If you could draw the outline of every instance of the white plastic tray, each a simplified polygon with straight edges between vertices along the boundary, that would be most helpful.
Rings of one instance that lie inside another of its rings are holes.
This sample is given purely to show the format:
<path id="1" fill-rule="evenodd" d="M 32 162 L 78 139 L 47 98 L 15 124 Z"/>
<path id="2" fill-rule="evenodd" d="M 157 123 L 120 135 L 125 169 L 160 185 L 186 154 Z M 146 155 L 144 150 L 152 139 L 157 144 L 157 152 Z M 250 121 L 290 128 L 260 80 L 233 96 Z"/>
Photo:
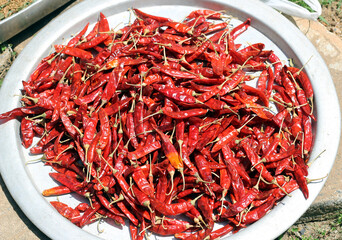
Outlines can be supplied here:
<path id="1" fill-rule="evenodd" d="M 327 175 L 333 166 L 338 147 L 341 120 L 336 92 L 329 72 L 324 62 L 308 39 L 290 22 L 273 9 L 256 0 L 198 0 L 177 0 L 173 1 L 165 0 L 150 0 L 130 1 L 126 0 L 108 1 L 88 0 L 77 5 L 50 23 L 29 43 L 16 60 L 7 75 L 0 92 L 0 112 L 4 112 L 19 106 L 19 96 L 22 86 L 21 81 L 26 80 L 41 59 L 49 54 L 53 44 L 66 42 L 70 35 L 79 32 L 88 22 L 95 24 L 101 11 L 109 18 L 111 28 L 122 22 L 127 22 L 129 17 L 128 8 L 135 7 L 152 14 L 164 16 L 179 20 L 186 16 L 190 11 L 200 8 L 207 8 L 217 10 L 223 10 L 243 21 L 249 16 L 252 20 L 252 27 L 238 39 L 242 44 L 261 42 L 265 43 L 267 49 L 273 49 L 280 58 L 284 61 L 291 57 L 299 66 L 306 64 L 305 69 L 311 79 L 315 93 L 315 105 L 317 121 L 314 125 L 316 138 L 311 156 L 313 158 L 324 150 L 324 154 L 313 163 L 309 170 L 309 178 L 318 178 Z M 3 178 L 11 194 L 26 215 L 40 230 L 53 239 L 95 239 L 99 238 L 110 239 L 130 239 L 128 228 L 118 229 L 105 223 L 99 226 L 105 231 L 99 234 L 95 223 L 80 229 L 58 214 L 48 202 L 51 198 L 46 199 L 40 194 L 43 190 L 56 184 L 47 174 L 52 170 L 41 163 L 25 165 L 25 162 L 32 158 L 21 145 L 19 134 L 19 122 L 11 121 L 0 126 L 0 170 Z M 320 182 L 309 184 L 310 197 L 306 201 L 299 190 L 292 193 L 292 197 L 287 197 L 267 215 L 259 221 L 231 236 L 227 239 L 274 239 L 289 228 L 308 208 L 321 190 L 326 180 Z M 77 202 L 72 195 L 58 198 L 63 202 L 76 206 Z M 235 24 L 241 21 L 235 20 Z"/>
<path id="2" fill-rule="evenodd" d="M 30 26 L 52 12 L 66 3 L 71 0 L 35 0 L 32 4 L 16 13 L 7 18 L 0 21 L 0 43 L 2 43 L 9 39 Z"/>

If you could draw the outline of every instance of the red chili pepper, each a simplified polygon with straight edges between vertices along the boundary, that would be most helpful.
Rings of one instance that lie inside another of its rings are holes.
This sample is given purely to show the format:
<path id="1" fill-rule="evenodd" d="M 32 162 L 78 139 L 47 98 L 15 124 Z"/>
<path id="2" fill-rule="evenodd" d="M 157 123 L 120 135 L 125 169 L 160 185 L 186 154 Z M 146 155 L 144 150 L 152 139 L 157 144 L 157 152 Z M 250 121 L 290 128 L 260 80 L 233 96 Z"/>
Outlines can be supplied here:
<path id="1" fill-rule="evenodd" d="M 77 131 L 76 130 L 72 124 L 71 120 L 69 118 L 64 111 L 61 111 L 60 113 L 60 117 L 64 126 L 70 135 L 73 137 L 77 135 Z"/>
<path id="2" fill-rule="evenodd" d="M 183 92 L 182 90 L 174 87 L 170 87 L 165 85 L 161 85 L 153 84 L 153 88 L 167 97 L 173 99 L 177 101 L 182 101 L 182 102 L 191 104 L 192 103 L 196 103 L 198 102 L 195 97 Z"/>
<path id="3" fill-rule="evenodd" d="M 210 24 L 208 22 L 204 22 L 202 23 L 197 27 L 195 29 L 192 34 L 194 38 L 195 37 L 199 37 L 200 35 L 205 33 L 209 28 Z"/>
<path id="4" fill-rule="evenodd" d="M 246 84 L 241 84 L 242 89 L 247 93 L 253 94 L 257 95 L 267 108 L 269 105 L 269 100 L 264 92 L 256 88 L 254 88 Z"/>
<path id="5" fill-rule="evenodd" d="M 303 122 L 302 122 L 304 130 L 304 145 L 303 149 L 305 155 L 306 154 L 308 155 L 310 152 L 312 147 L 313 139 L 312 127 L 310 118 L 307 116 L 303 115 Z"/>
<path id="6" fill-rule="evenodd" d="M 115 114 L 119 112 L 119 110 L 122 110 L 128 107 L 130 102 L 133 99 L 131 98 L 128 98 L 124 99 L 109 106 L 103 109 L 106 111 L 107 115 L 111 115 Z"/>
<path id="7" fill-rule="evenodd" d="M 303 173 L 301 168 L 297 165 L 299 164 L 295 164 L 294 171 L 295 178 L 305 198 L 308 199 L 309 195 L 309 191 L 307 185 L 307 181 Z"/>
<path id="8" fill-rule="evenodd" d="M 273 197 L 266 202 L 260 206 L 254 209 L 249 212 L 242 218 L 242 222 L 245 224 L 250 224 L 260 219 L 267 214 L 268 211 L 273 207 L 275 203 L 275 199 Z"/>
<path id="9" fill-rule="evenodd" d="M 230 126 L 220 134 L 218 138 L 219 140 L 213 147 L 211 151 L 213 153 L 219 151 L 223 146 L 227 144 L 235 138 L 239 133 L 239 131 L 232 126 Z"/>
<path id="10" fill-rule="evenodd" d="M 213 182 L 212 173 L 211 169 L 210 169 L 207 161 L 203 155 L 199 154 L 195 155 L 195 162 L 201 177 L 203 177 L 201 178 L 207 182 Z"/>
<path id="11" fill-rule="evenodd" d="M 155 198 L 161 202 L 165 202 L 168 184 L 167 178 L 166 175 L 167 174 L 161 173 L 159 177 L 158 183 L 156 187 L 156 196 Z"/>
<path id="12" fill-rule="evenodd" d="M 223 17 L 222 13 L 215 11 L 207 9 L 201 9 L 199 10 L 195 10 L 190 13 L 186 18 L 189 19 L 196 18 L 202 16 L 203 16 L 208 19 L 217 19 L 217 20 L 222 18 Z"/>
<path id="13" fill-rule="evenodd" d="M 161 25 L 170 27 L 172 28 L 178 32 L 182 34 L 185 34 L 190 32 L 191 31 L 191 27 L 184 24 L 178 22 L 168 21 L 166 23 L 166 21 Z"/>
<path id="14" fill-rule="evenodd" d="M 161 23 L 165 22 L 169 22 L 173 21 L 171 19 L 158 16 L 151 15 L 141 11 L 141 10 L 135 8 L 131 9 L 134 11 L 137 16 L 143 19 L 150 18 L 155 20 Z"/>
<path id="15" fill-rule="evenodd" d="M 163 236 L 172 235 L 182 232 L 186 230 L 192 226 L 190 224 L 186 225 L 163 225 L 159 224 L 157 225 L 151 225 L 153 226 L 149 229 L 153 232 Z"/>
<path id="16" fill-rule="evenodd" d="M 66 218 L 71 221 L 75 221 L 73 220 L 80 216 L 80 213 L 76 210 L 61 202 L 57 201 L 50 201 L 50 203 L 60 214 Z"/>
<path id="17" fill-rule="evenodd" d="M 93 207 L 87 209 L 82 216 L 81 220 L 79 224 L 80 227 L 82 227 L 86 225 L 91 219 L 94 214 L 95 216 L 95 213 L 99 210 L 101 206 L 100 203 L 96 202 L 95 201 L 92 205 Z"/>
<path id="18" fill-rule="evenodd" d="M 148 120 L 149 119 L 145 119 L 146 111 L 143 101 L 139 100 L 135 107 L 135 110 L 133 114 L 134 118 L 135 132 L 138 137 L 141 138 L 145 137 L 148 131 L 152 130 L 152 128 Z"/>
<path id="19" fill-rule="evenodd" d="M 214 209 L 213 203 L 214 203 L 212 198 L 207 197 L 209 196 L 204 195 L 198 199 L 197 204 L 198 208 L 200 209 L 203 215 L 205 220 L 209 222 L 212 221 L 213 221 L 213 207 Z"/>
<path id="20" fill-rule="evenodd" d="M 49 189 L 44 190 L 42 193 L 42 195 L 46 197 L 53 196 L 58 196 L 70 193 L 72 192 L 68 187 L 64 186 L 55 186 L 57 187 L 53 187 Z"/>
<path id="21" fill-rule="evenodd" d="M 211 24 L 206 32 L 205 30 L 205 34 L 209 34 L 217 31 L 223 29 L 224 29 L 229 25 L 225 22 L 221 22 L 223 23 L 219 23 L 212 25 Z"/>
<path id="22" fill-rule="evenodd" d="M 131 238 L 133 240 L 137 240 L 138 231 L 138 227 L 135 226 L 131 224 L 129 226 Z"/>
<path id="23" fill-rule="evenodd" d="M 152 125 L 152 126 L 157 133 L 158 133 L 161 138 L 162 142 L 162 147 L 165 155 L 168 159 L 173 167 L 177 169 L 182 171 L 183 167 L 183 162 L 175 148 L 172 144 L 169 137 L 166 135 L 161 131 L 153 124 Z"/>
<path id="24" fill-rule="evenodd" d="M 245 188 L 243 183 L 239 175 L 239 171 L 237 169 L 239 168 L 235 168 L 236 164 L 235 160 L 230 149 L 226 146 L 225 145 L 222 149 L 222 151 L 225 163 L 227 167 L 227 169 L 232 179 L 232 182 L 231 182 L 235 198 L 239 199 L 243 196 L 245 192 Z M 250 179 L 249 177 L 249 181 L 250 183 Z"/>
<path id="25" fill-rule="evenodd" d="M 245 22 L 237 26 L 230 31 L 230 38 L 232 38 L 234 40 L 240 35 L 247 30 L 251 23 L 251 19 L 248 18 Z"/>
<path id="26" fill-rule="evenodd" d="M 255 188 L 251 188 L 242 198 L 231 206 L 230 207 L 227 211 L 223 212 L 222 217 L 226 218 L 234 216 L 239 213 L 245 209 L 250 205 L 257 195 L 259 191 Z"/>
<path id="27" fill-rule="evenodd" d="M 106 40 L 109 36 L 110 35 L 104 34 L 100 34 L 99 36 L 95 37 L 93 37 L 90 41 L 83 43 L 82 42 L 79 46 L 78 44 L 78 48 L 83 49 L 88 49 L 93 48 L 93 47 L 98 45 Z"/>
<path id="28" fill-rule="evenodd" d="M 267 85 L 267 88 L 268 96 L 270 96 L 272 90 L 275 85 L 274 84 L 273 85 L 274 81 L 278 83 L 280 82 L 280 74 L 282 67 L 282 65 L 280 60 L 273 52 L 268 58 L 269 60 L 272 64 L 274 68 L 274 74 L 272 78 L 270 77 L 269 81 Z"/>
<path id="29" fill-rule="evenodd" d="M 23 118 L 21 122 L 21 131 L 22 141 L 22 145 L 26 148 L 30 147 L 32 145 L 34 134 L 35 136 L 33 129 L 34 122 L 26 118 Z"/>
<path id="30" fill-rule="evenodd" d="M 210 239 L 212 240 L 217 239 L 226 235 L 231 232 L 234 228 L 234 227 L 229 224 L 226 225 L 210 233 Z"/>
<path id="31" fill-rule="evenodd" d="M 25 116 L 26 115 L 22 110 L 22 108 L 16 108 L 12 110 L 5 113 L 0 114 L 0 118 L 1 122 L 3 122 L 11 120 L 16 118 L 20 118 Z"/>
<path id="32" fill-rule="evenodd" d="M 208 110 L 199 108 L 195 109 L 192 109 L 176 112 L 169 111 L 167 108 L 162 108 L 162 113 L 174 119 L 184 119 L 197 116 L 202 116 L 206 114 Z"/>
<path id="33" fill-rule="evenodd" d="M 191 54 L 195 52 L 196 51 L 196 47 L 192 46 L 182 46 L 172 41 L 166 40 L 165 41 L 161 41 L 161 45 L 165 47 L 167 49 L 173 52 L 175 52 L 183 55 L 187 54 Z M 170 64 L 171 63 L 172 65 L 172 62 L 168 63 Z"/>
<path id="34" fill-rule="evenodd" d="M 79 42 L 82 37 L 86 32 L 88 28 L 89 24 L 89 22 L 79 33 L 68 42 L 67 47 L 73 47 Z"/>
<path id="35" fill-rule="evenodd" d="M 247 155 L 249 160 L 250 160 L 253 167 L 261 174 L 264 179 L 270 182 L 273 180 L 273 176 L 271 174 L 266 168 L 257 155 L 253 150 L 249 143 L 248 144 L 247 140 L 243 140 L 241 143 Z"/>
<path id="36" fill-rule="evenodd" d="M 151 208 L 163 214 L 163 215 L 172 216 L 178 215 L 184 213 L 188 211 L 192 208 L 195 207 L 189 202 L 185 202 L 170 204 L 165 204 L 164 202 L 160 202 L 159 200 L 151 198 L 150 200 L 151 202 Z"/>
<path id="37" fill-rule="evenodd" d="M 92 92 L 88 95 L 84 96 L 80 98 L 75 99 L 75 101 L 74 102 L 79 105 L 86 104 L 88 104 L 94 101 L 97 97 L 102 95 L 103 91 L 102 88 L 98 88 L 98 89 Z"/>
<path id="38" fill-rule="evenodd" d="M 56 52 L 59 52 L 72 56 L 82 59 L 92 59 L 93 57 L 93 56 L 90 52 L 86 51 L 81 48 L 71 47 L 67 47 L 60 45 L 54 45 Z"/>
<path id="39" fill-rule="evenodd" d="M 313 94 L 313 90 L 312 85 L 308 77 L 304 72 L 297 68 L 291 67 L 286 68 L 292 73 L 295 78 L 298 78 L 299 81 L 304 90 L 306 96 L 311 102 L 312 104 Z"/>
<path id="40" fill-rule="evenodd" d="M 125 221 L 124 221 L 123 217 L 117 215 L 112 213 L 112 212 L 109 211 L 102 208 L 100 208 L 97 212 L 102 215 L 110 219 L 114 220 L 114 221 L 116 225 L 121 225 L 119 224 L 125 225 Z"/>
<path id="41" fill-rule="evenodd" d="M 82 189 L 83 187 L 82 183 L 79 182 L 74 179 L 71 178 L 66 176 L 66 175 L 59 173 L 50 173 L 49 175 L 57 181 L 59 182 L 70 189 L 71 191 L 75 191 L 76 192 Z"/>
<path id="42" fill-rule="evenodd" d="M 191 62 L 199 57 L 208 47 L 210 45 L 210 41 L 208 40 L 206 40 L 206 41 L 202 43 L 202 45 L 198 48 L 196 52 L 186 58 L 187 63 L 188 62 Z"/>
<path id="43" fill-rule="evenodd" d="M 154 195 L 154 192 L 151 187 L 149 183 L 146 178 L 145 178 L 143 173 L 141 169 L 138 167 L 132 174 L 133 179 L 136 183 L 140 190 L 147 195 L 151 197 Z"/>
<path id="44" fill-rule="evenodd" d="M 99 141 L 99 145 L 98 147 L 102 150 L 104 149 L 109 142 L 110 134 L 111 136 L 111 131 L 109 123 L 109 119 L 108 116 L 103 108 L 102 107 L 99 111 L 99 116 L 101 133 Z"/>
<path id="45" fill-rule="evenodd" d="M 189 138 L 187 147 L 188 151 L 187 152 L 189 155 L 195 150 L 197 142 L 198 142 L 199 138 L 199 129 L 196 125 L 192 125 L 190 126 L 189 127 Z"/>
<path id="46" fill-rule="evenodd" d="M 100 12 L 100 17 L 98 31 L 100 34 L 107 33 L 111 30 L 110 29 L 108 21 L 106 17 L 103 13 Z"/>
<path id="47" fill-rule="evenodd" d="M 244 99 L 239 96 L 241 95 L 235 94 L 235 98 L 242 102 L 241 103 L 245 104 L 247 108 L 249 108 L 261 118 L 267 120 L 268 120 L 274 116 L 269 112 L 265 110 L 262 106 L 247 99 Z"/>

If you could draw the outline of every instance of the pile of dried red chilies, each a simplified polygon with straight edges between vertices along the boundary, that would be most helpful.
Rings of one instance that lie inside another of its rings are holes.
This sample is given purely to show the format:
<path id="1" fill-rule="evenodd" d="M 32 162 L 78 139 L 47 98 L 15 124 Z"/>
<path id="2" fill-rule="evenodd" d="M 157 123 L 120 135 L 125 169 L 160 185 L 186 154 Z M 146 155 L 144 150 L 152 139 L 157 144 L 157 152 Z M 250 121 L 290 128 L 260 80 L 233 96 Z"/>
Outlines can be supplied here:
<path id="1" fill-rule="evenodd" d="M 96 220 L 99 216 L 114 220 L 118 224 L 124 225 L 127 218 L 132 239 L 143 239 L 147 230 L 159 235 L 173 235 L 179 239 L 215 239 L 245 227 L 261 218 L 286 195 L 299 188 L 308 197 L 307 178 L 307 164 L 313 140 L 312 121 L 313 90 L 306 74 L 300 69 L 283 65 L 272 50 L 265 50 L 262 42 L 243 47 L 233 41 L 250 26 L 250 19 L 231 29 L 221 13 L 208 10 L 198 10 L 191 12 L 182 23 L 167 18 L 155 16 L 133 9 L 136 18 L 134 22 L 117 31 L 111 30 L 105 16 L 101 14 L 94 28 L 87 34 L 88 25 L 65 45 L 55 45 L 55 52 L 43 59 L 27 81 L 23 82 L 23 106 L 0 115 L 1 122 L 16 118 L 21 120 L 21 136 L 24 147 L 29 148 L 35 136 L 40 138 L 37 144 L 29 149 L 31 154 L 43 154 L 42 162 L 56 170 L 49 175 L 61 185 L 43 191 L 43 196 L 56 196 L 73 192 L 88 200 L 74 208 L 57 201 L 50 202 L 62 215 L 78 226 L 82 227 Z M 215 222 L 226 223 L 222 228 L 212 230 Z M 256 87 L 251 87 L 248 81 L 257 81 Z"/>

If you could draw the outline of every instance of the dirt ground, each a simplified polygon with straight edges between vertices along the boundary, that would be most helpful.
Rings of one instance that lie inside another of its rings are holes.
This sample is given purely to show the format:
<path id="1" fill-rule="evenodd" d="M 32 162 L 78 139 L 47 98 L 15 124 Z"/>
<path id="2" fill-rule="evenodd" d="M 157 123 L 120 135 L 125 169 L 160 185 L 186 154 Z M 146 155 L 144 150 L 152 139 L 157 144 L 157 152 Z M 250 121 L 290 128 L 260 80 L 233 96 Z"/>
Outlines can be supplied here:
<path id="1" fill-rule="evenodd" d="M 342 1 L 338 1 L 337 0 L 330 2 L 332 3 L 326 6 L 323 6 L 323 9 L 320 21 L 324 25 L 325 25 L 330 32 L 334 33 L 340 37 L 341 39 L 342 37 Z"/>
<path id="2" fill-rule="evenodd" d="M 290 227 L 289 230 L 276 239 L 279 240 L 317 240 L 324 239 L 333 240 L 342 239 L 342 214 L 336 214 L 336 216 L 328 220 L 316 221 L 301 223 L 299 222 Z M 328 4 L 323 6 L 323 10 L 322 15 L 319 21 L 331 32 L 342 38 L 342 6 L 339 0 L 335 0 Z M 24 7 L 33 2 L 33 0 L 0 0 L 0 21 L 4 18 L 9 16 L 15 12 L 20 10 Z M 13 60 L 15 55 L 13 53 L 11 48 L 0 49 L 0 84 L 8 68 Z M 9 41 L 6 46 L 11 43 Z"/>
<path id="3" fill-rule="evenodd" d="M 290 227 L 288 231 L 275 240 L 322 240 L 320 239 L 329 240 L 337 240 L 342 239 L 342 215 L 338 215 L 338 216 L 332 219 L 321 221 L 316 221 L 304 223 L 299 223 L 295 224 L 291 227 Z"/>
<path id="4" fill-rule="evenodd" d="M 34 1 L 32 0 L 0 0 L 0 20 L 1 20 L 8 17 L 26 7 L 32 3 Z"/>

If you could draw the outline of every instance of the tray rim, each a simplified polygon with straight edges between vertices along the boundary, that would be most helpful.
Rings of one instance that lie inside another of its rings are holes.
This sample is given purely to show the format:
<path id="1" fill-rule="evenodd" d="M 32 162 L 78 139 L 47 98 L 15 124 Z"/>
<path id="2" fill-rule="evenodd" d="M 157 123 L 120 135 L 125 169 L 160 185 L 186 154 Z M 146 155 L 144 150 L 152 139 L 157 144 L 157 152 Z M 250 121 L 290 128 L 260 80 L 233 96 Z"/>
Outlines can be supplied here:
<path id="1" fill-rule="evenodd" d="M 0 21 L 0 44 L 6 41 L 27 28 L 52 12 L 63 5 L 71 0 L 60 0 L 48 1 L 40 0 L 36 0 L 25 8 L 6 18 Z"/>

